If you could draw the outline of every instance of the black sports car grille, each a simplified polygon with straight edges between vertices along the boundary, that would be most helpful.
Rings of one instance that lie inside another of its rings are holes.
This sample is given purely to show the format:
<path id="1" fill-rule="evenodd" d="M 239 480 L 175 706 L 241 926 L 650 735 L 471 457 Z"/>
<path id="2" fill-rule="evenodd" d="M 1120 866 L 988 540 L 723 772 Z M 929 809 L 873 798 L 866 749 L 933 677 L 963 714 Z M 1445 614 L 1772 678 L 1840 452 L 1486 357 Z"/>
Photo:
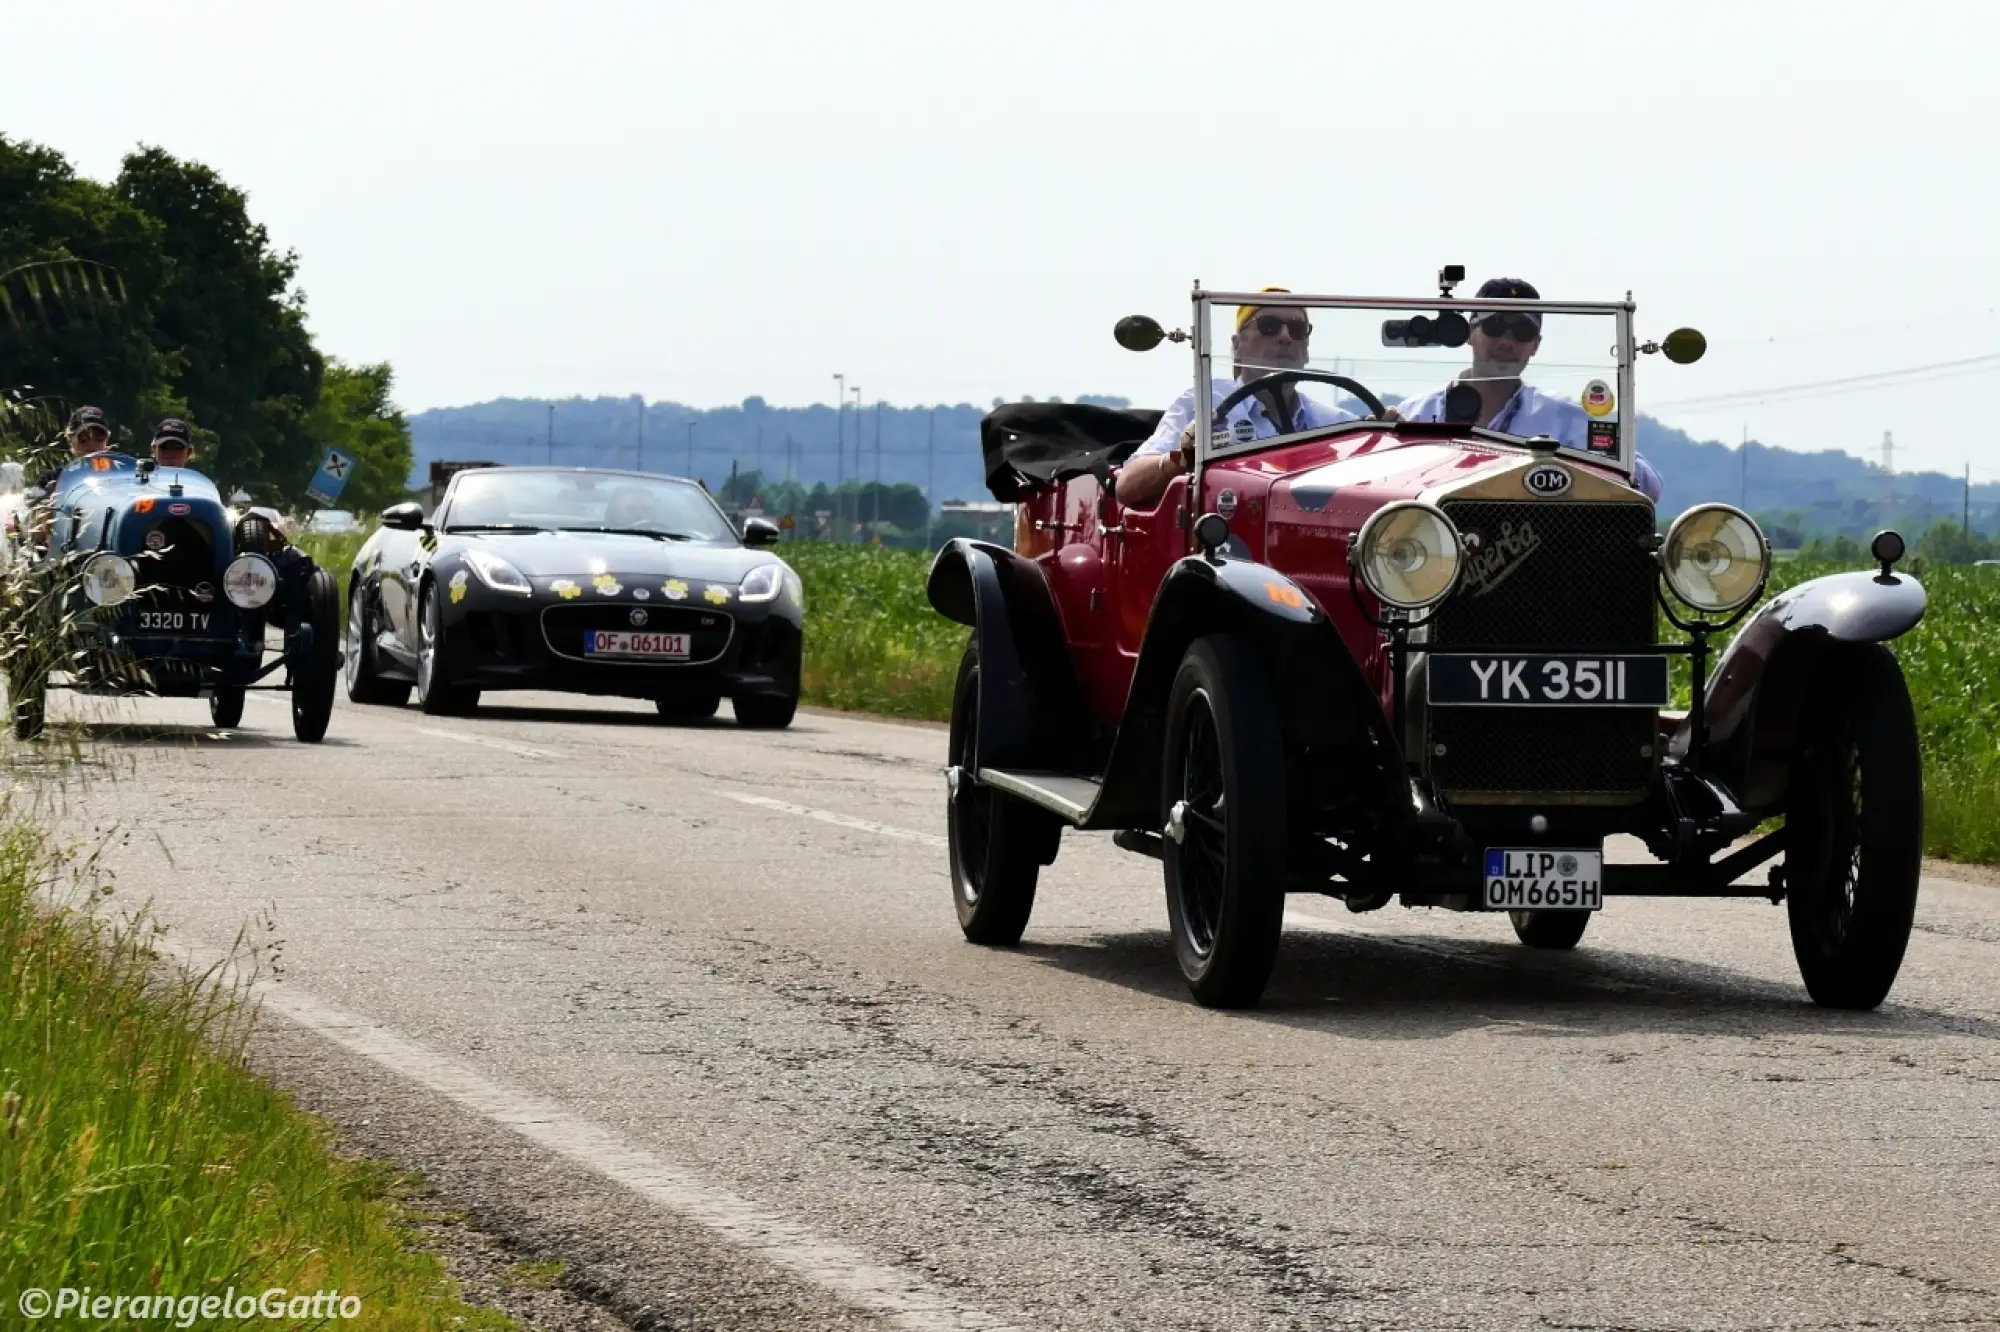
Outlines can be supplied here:
<path id="1" fill-rule="evenodd" d="M 1638 649 L 1657 642 L 1657 568 L 1652 551 L 1654 512 L 1645 504 L 1485 501 L 1445 502 L 1442 507 L 1462 533 L 1478 533 L 1480 548 L 1469 556 L 1465 579 L 1430 625 L 1429 642 L 1435 648 L 1519 647 L 1549 650 Z M 1644 708 L 1442 707 L 1429 710 L 1428 761 L 1437 787 L 1448 796 L 1470 803 L 1543 798 L 1637 800 L 1650 786 L 1657 740 L 1657 714 Z"/>
<path id="2" fill-rule="evenodd" d="M 688 663 L 702 663 L 720 656 L 726 650 L 734 629 L 734 618 L 723 611 L 701 607 L 651 604 L 605 603 L 550 606 L 542 614 L 543 634 L 551 650 L 563 656 L 583 658 L 584 636 L 589 631 L 642 631 L 652 633 L 687 633 L 690 638 Z M 645 616 L 642 624 L 633 623 L 635 613 Z"/>

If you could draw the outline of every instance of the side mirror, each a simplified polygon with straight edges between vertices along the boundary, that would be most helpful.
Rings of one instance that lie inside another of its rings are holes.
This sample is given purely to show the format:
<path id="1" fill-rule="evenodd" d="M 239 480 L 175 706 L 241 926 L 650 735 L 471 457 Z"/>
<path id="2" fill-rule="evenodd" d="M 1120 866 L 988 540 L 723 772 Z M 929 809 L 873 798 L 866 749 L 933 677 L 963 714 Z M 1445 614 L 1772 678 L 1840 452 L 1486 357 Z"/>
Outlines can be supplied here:
<path id="1" fill-rule="evenodd" d="M 759 547 L 775 545 L 780 541 L 782 534 L 778 525 L 767 519 L 760 517 L 749 517 L 744 520 L 742 539 L 746 546 Z"/>
<path id="2" fill-rule="evenodd" d="M 423 524 L 424 518 L 421 506 L 414 502 L 404 502 L 389 507 L 381 511 L 379 516 L 382 526 L 396 530 L 418 530 Z"/>
<path id="3" fill-rule="evenodd" d="M 1157 320 L 1145 315 L 1129 315 L 1119 320 L 1114 328 L 1114 337 L 1119 345 L 1131 351 L 1140 352 L 1150 351 L 1168 336 Z"/>
<path id="4" fill-rule="evenodd" d="M 1683 327 L 1670 333 L 1662 340 L 1661 350 L 1669 361 L 1678 364 L 1691 364 L 1701 359 L 1706 350 L 1705 336 L 1692 327 Z"/>

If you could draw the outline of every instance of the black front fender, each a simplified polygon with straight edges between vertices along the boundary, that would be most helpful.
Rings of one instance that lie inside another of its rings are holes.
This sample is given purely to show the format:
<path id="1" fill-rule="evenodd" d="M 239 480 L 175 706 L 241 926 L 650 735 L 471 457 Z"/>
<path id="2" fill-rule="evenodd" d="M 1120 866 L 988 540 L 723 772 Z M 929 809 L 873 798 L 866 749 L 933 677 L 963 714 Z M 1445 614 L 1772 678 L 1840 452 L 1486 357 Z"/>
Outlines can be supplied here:
<path id="1" fill-rule="evenodd" d="M 1101 795 L 1088 827 L 1152 827 L 1158 820 L 1167 700 L 1187 649 L 1201 636 L 1219 632 L 1240 635 L 1256 653 L 1275 693 L 1290 753 L 1270 756 L 1275 764 L 1308 749 L 1369 758 L 1334 776 L 1386 811 L 1408 803 L 1401 756 L 1378 699 L 1333 623 L 1298 585 L 1281 573 L 1251 561 L 1190 556 L 1172 566 L 1156 595 Z"/>
<path id="2" fill-rule="evenodd" d="M 1007 548 L 966 538 L 947 541 L 935 559 L 926 583 L 926 598 L 942 616 L 972 628 L 981 664 L 977 766 L 1078 773 L 1091 768 L 1096 726 L 1071 663 L 1066 640 L 1050 589 L 1040 565 Z"/>
<path id="3" fill-rule="evenodd" d="M 1727 784 L 1747 810 L 1776 808 L 1785 794 L 1795 725 L 1801 708 L 1813 691 L 1829 650 L 1840 644 L 1877 643 L 1897 638 L 1916 626 L 1926 610 L 1927 598 L 1921 583 L 1909 575 L 1850 572 L 1814 579 L 1782 592 L 1756 612 L 1717 661 L 1705 698 L 1707 737 L 1702 772 Z M 1685 758 L 1692 746 L 1691 717 L 1672 738 L 1671 752 Z"/>

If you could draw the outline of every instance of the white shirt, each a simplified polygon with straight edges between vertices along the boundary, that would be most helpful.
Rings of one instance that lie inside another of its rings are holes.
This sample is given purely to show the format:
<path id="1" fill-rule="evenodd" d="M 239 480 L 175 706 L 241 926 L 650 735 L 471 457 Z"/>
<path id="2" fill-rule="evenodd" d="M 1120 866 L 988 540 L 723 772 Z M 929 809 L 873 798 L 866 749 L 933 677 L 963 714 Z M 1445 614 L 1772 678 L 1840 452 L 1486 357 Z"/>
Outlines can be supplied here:
<path id="1" fill-rule="evenodd" d="M 1212 436 L 1219 444 L 1274 437 L 1281 433 L 1277 422 L 1271 420 L 1259 398 L 1251 394 L 1230 409 L 1224 426 Z M 1181 433 L 1193 420 L 1194 387 L 1184 390 L 1166 410 L 1154 432 L 1133 456 L 1167 453 L 1178 449 Z M 1300 393 L 1293 413 L 1295 433 L 1359 419 L 1352 413 L 1316 401 Z M 1209 409 L 1242 385 L 1240 381 L 1215 379 L 1210 386 Z"/>
<path id="2" fill-rule="evenodd" d="M 1589 417 L 1578 404 L 1546 394 L 1524 382 L 1484 428 L 1521 437 L 1546 436 L 1556 439 L 1562 448 L 1587 452 Z M 1399 404 L 1397 410 L 1401 420 L 1413 422 L 1442 422 L 1446 394 L 1459 381 L 1455 380 L 1428 394 Z M 1661 494 L 1662 480 L 1654 468 L 1635 452 L 1634 459 L 1634 481 L 1638 489 L 1657 504 Z"/>

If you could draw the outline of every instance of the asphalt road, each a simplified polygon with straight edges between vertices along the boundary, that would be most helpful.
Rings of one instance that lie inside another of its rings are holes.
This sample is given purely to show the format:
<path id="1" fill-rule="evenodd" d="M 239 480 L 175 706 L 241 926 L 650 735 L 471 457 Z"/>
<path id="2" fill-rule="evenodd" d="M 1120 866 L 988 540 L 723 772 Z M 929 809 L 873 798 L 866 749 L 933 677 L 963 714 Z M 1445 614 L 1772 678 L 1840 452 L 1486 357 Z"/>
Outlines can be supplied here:
<path id="1" fill-rule="evenodd" d="M 1814 1009 L 1796 981 L 1782 910 L 1761 902 L 1615 901 L 1573 956 L 1529 953 L 1498 918 L 1300 900 L 1265 1007 L 1243 1015 L 1203 1011 L 1188 1001 L 1170 953 L 1158 867 L 1094 837 L 1069 836 L 1019 950 L 982 951 L 959 938 L 943 860 L 941 730 L 810 714 L 785 734 L 663 727 L 641 708 L 524 694 L 462 720 L 342 704 L 323 747 L 294 744 L 281 698 L 253 700 L 244 730 L 212 732 L 201 703 L 58 707 L 83 718 L 109 774 L 74 801 L 76 826 L 132 830 L 106 847 L 123 903 L 151 897 L 179 948 L 212 954 L 243 929 L 282 946 L 259 1060 L 359 1146 L 415 1165 L 525 1253 L 565 1260 L 571 1285 L 636 1325 L 666 1327 L 1675 1329 L 2000 1327 L 2000 888 L 1927 880 L 1908 962 L 1887 1006 L 1859 1016 Z"/>

